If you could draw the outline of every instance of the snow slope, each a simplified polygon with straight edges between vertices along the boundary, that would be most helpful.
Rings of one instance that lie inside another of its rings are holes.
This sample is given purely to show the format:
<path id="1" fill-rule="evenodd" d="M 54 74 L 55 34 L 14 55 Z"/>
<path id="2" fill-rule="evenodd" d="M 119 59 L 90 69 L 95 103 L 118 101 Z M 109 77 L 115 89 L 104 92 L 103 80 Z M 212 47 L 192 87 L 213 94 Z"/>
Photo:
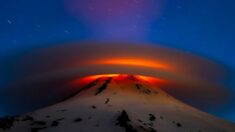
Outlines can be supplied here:
<path id="1" fill-rule="evenodd" d="M 189 106 L 172 97 L 151 82 L 139 78 L 135 76 L 125 75 L 119 75 L 121 76 L 107 77 L 99 77 L 93 80 L 80 89 L 75 95 L 60 103 L 21 116 L 13 117 L 7 117 L 0 120 L 0 132 L 235 132 L 235 125 Z"/>

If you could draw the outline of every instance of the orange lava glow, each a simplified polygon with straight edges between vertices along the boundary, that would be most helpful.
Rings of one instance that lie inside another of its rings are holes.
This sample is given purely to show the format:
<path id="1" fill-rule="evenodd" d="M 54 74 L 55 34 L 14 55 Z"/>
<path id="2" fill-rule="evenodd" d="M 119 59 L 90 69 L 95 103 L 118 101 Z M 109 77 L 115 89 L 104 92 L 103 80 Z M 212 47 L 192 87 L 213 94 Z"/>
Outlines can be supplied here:
<path id="1" fill-rule="evenodd" d="M 94 75 L 86 77 L 76 79 L 72 81 L 71 85 L 73 86 L 77 86 L 82 87 L 86 85 L 99 78 L 99 79 L 103 79 L 111 77 L 116 80 L 126 80 L 127 78 L 127 81 L 129 76 L 130 78 L 130 75 L 124 74 L 105 74 L 101 75 Z M 153 84 L 160 85 L 164 85 L 168 83 L 168 81 L 166 80 L 154 77 L 151 77 L 139 75 L 133 75 L 134 77 L 140 81 L 145 81 Z"/>
<path id="2" fill-rule="evenodd" d="M 146 76 L 137 75 L 138 79 L 139 79 L 150 82 L 163 83 L 168 83 L 168 81 L 166 80 L 154 77 L 150 77 Z"/>
<path id="3" fill-rule="evenodd" d="M 85 78 L 95 79 L 105 77 L 116 77 L 121 75 L 119 74 L 105 74 L 103 75 L 95 75 L 87 77 Z"/>
<path id="4" fill-rule="evenodd" d="M 111 65 L 120 65 L 133 66 L 146 67 L 160 69 L 168 70 L 172 70 L 173 68 L 166 64 L 161 62 L 157 62 L 153 60 L 149 60 L 136 58 L 111 58 L 113 59 L 108 59 L 100 60 L 92 62 L 94 64 Z"/>

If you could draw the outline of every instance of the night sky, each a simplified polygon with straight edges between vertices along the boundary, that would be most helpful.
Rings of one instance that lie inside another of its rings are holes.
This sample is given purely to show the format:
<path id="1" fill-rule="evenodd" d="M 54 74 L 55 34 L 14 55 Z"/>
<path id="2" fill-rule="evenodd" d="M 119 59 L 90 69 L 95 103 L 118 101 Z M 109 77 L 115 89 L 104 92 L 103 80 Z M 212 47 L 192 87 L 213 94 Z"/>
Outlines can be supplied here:
<path id="1" fill-rule="evenodd" d="M 6 66 L 5 61 L 8 57 L 21 52 L 48 46 L 72 42 L 95 41 L 108 41 L 148 43 L 154 45 L 159 45 L 173 48 L 214 60 L 228 68 L 231 73 L 227 86 L 231 90 L 235 92 L 234 78 L 235 62 L 234 58 L 235 54 L 235 15 L 234 0 L 223 0 L 218 1 L 210 0 L 0 0 L 0 90 L 9 82 L 7 75 L 4 69 Z M 234 103 L 230 103 L 230 105 L 225 111 L 207 111 L 228 120 L 235 122 Z M 0 106 L 0 116 L 9 114 L 1 109 L 7 102 L 7 100 L 2 100 Z"/>

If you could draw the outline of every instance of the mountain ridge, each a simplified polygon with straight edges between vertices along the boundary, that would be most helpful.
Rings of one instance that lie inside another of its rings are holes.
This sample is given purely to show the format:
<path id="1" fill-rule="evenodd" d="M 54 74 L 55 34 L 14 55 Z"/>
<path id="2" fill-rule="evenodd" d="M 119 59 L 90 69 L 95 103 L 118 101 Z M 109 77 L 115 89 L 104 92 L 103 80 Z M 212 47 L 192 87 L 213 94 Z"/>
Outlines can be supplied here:
<path id="1" fill-rule="evenodd" d="M 131 75 L 119 75 L 117 76 L 101 76 L 86 79 L 85 83 L 81 80 L 83 86 L 73 95 L 61 102 L 53 105 L 21 116 L 13 117 L 9 117 L 4 119 L 0 119 L 0 132 L 47 132 L 45 131 L 54 132 L 62 132 L 66 131 L 71 132 L 75 131 L 88 132 L 98 131 L 127 132 L 234 132 L 235 128 L 235 125 L 189 106 L 169 95 L 156 85 L 147 79 Z M 77 86 L 76 83 L 72 85 Z"/>

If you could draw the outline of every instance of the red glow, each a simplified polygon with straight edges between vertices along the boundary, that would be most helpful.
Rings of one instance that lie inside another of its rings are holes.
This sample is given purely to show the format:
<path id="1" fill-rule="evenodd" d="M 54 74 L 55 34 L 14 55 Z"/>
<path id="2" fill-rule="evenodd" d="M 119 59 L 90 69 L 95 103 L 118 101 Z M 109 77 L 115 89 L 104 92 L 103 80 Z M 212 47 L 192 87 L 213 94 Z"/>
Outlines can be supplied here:
<path id="1" fill-rule="evenodd" d="M 116 77 L 121 75 L 119 74 L 105 74 L 103 75 L 95 75 L 87 77 L 88 78 L 95 79 L 105 77 Z"/>
<path id="2" fill-rule="evenodd" d="M 128 81 L 128 79 L 127 78 L 131 75 L 123 74 L 103 74 L 101 75 L 94 75 L 86 77 L 73 80 L 71 84 L 73 86 L 77 86 L 82 87 L 86 85 L 99 78 L 100 79 L 105 79 L 111 77 L 115 80 L 123 80 L 123 82 Z M 154 77 L 151 77 L 139 75 L 134 75 L 134 77 L 140 81 L 142 81 L 157 85 L 163 85 L 168 84 L 168 81 L 166 80 Z"/>

